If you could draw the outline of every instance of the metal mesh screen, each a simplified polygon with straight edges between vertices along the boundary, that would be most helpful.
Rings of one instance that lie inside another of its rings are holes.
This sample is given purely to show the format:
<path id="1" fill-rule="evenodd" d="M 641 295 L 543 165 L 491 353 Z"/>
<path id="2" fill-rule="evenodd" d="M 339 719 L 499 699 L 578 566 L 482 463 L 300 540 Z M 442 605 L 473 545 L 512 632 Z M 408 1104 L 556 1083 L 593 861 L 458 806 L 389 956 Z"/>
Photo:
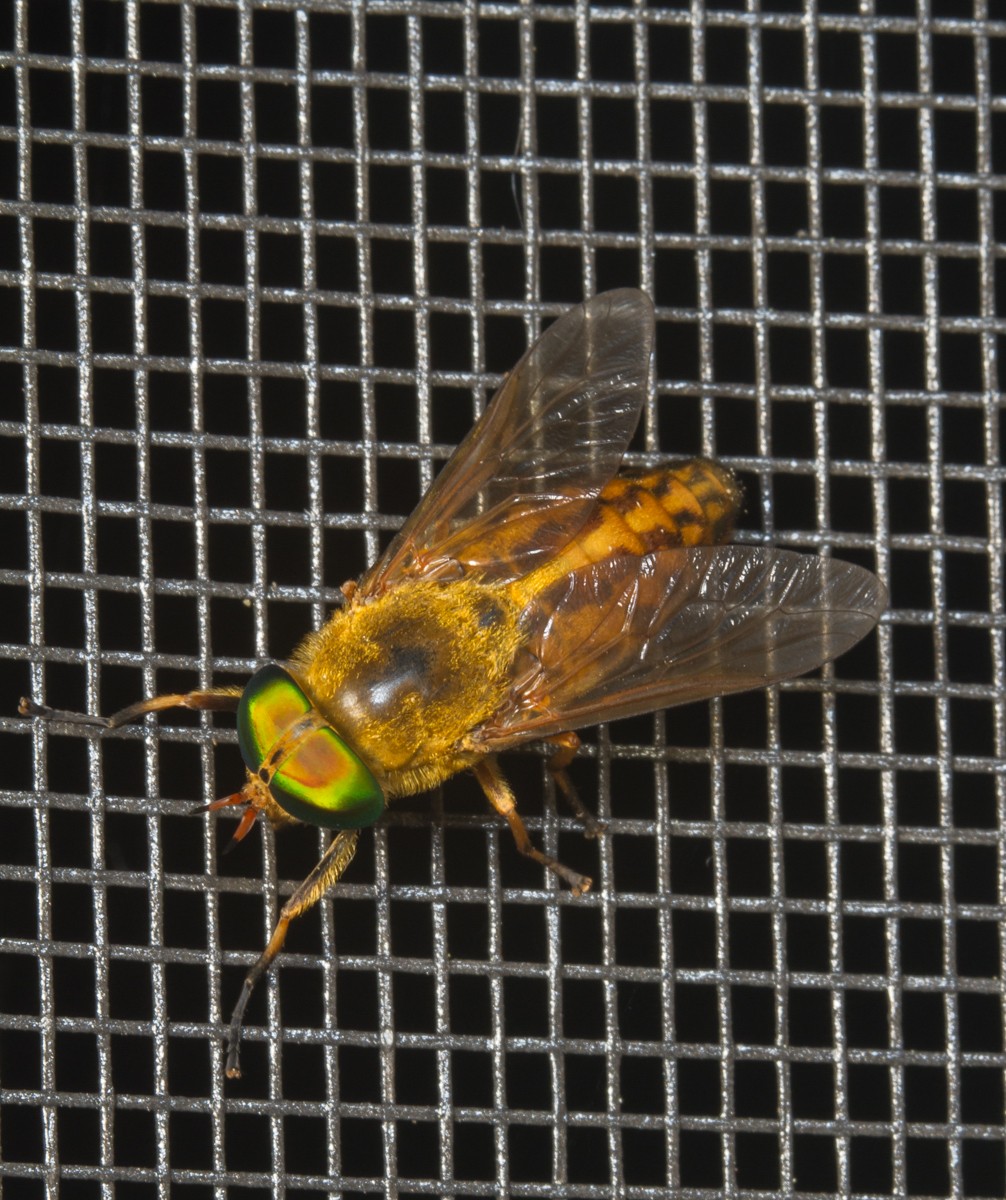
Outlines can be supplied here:
<path id="1" fill-rule="evenodd" d="M 0 8 L 0 513 L 2 806 L 0 810 L 0 1170 L 6 1195 L 771 1196 L 1004 1196 L 1003 1116 L 1003 478 L 996 353 L 1003 326 L 1005 7 L 1001 0 L 786 0 L 601 4 L 8 0 Z M 263 946 L 280 901 L 311 868 L 324 842 L 313 829 L 249 839 L 224 859 L 232 819 L 190 815 L 242 778 L 231 722 L 173 714 L 104 739 L 15 717 L 18 695 L 105 713 L 149 693 L 240 681 L 321 621 L 338 585 L 370 563 L 544 319 L 593 291 L 642 285 L 658 304 L 657 381 L 633 457 L 710 453 L 733 465 L 747 489 L 742 540 L 820 549 L 875 567 L 891 586 L 892 606 L 877 634 L 815 679 L 590 731 L 573 776 L 610 831 L 589 843 L 556 803 L 537 751 L 506 760 L 534 838 L 597 883 L 576 900 L 518 855 L 468 778 L 391 809 L 333 896 L 293 928 L 281 966 L 250 1006 L 240 1082 L 222 1079 L 222 1032 L 245 970 Z"/>

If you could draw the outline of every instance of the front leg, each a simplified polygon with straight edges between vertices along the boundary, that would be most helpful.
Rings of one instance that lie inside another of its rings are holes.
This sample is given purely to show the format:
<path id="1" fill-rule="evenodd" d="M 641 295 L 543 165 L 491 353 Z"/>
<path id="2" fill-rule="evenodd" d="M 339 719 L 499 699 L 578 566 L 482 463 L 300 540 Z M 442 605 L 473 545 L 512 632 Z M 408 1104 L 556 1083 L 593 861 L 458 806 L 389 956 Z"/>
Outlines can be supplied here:
<path id="1" fill-rule="evenodd" d="M 156 712 L 175 707 L 180 707 L 192 710 L 233 711 L 237 709 L 243 689 L 232 687 L 198 690 L 180 694 L 167 694 L 149 698 L 126 707 L 107 717 L 56 709 L 40 704 L 30 697 L 21 697 L 18 708 L 20 715 L 105 730 L 118 728 L 135 721 L 150 712 Z"/>
<path id="2" fill-rule="evenodd" d="M 240 1078 L 239 1053 L 242 1024 L 245 1010 L 256 983 L 268 969 L 283 946 L 290 922 L 316 904 L 339 880 L 355 854 L 359 830 L 351 829 L 342 831 L 336 836 L 309 875 L 284 904 L 269 943 L 246 977 L 238 1000 L 233 1011 L 228 1033 L 225 1072 L 228 1078 Z"/>

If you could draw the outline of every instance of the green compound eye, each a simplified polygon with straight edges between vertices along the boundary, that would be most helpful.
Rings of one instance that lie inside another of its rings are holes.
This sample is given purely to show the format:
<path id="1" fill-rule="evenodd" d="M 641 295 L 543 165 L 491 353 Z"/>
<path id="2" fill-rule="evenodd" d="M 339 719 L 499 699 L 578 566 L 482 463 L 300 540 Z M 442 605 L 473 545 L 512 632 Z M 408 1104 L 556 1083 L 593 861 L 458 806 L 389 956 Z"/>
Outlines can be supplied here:
<path id="1" fill-rule="evenodd" d="M 275 800 L 288 813 L 299 820 L 332 829 L 362 828 L 376 821 L 385 806 L 383 792 L 368 767 L 330 726 L 307 724 L 303 732 L 294 736 L 279 762 L 268 785 Z M 238 741 L 245 764 L 252 773 L 260 772 L 280 738 L 315 710 L 313 704 L 288 672 L 273 663 L 256 672 L 245 687 L 237 711 Z"/>

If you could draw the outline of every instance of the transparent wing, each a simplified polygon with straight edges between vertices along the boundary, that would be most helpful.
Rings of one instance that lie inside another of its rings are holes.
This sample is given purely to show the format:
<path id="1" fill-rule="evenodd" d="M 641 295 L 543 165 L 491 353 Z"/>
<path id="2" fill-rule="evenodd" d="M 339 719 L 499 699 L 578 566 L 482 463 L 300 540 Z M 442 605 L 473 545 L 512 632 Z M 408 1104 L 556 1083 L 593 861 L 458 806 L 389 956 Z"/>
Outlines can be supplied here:
<path id="1" fill-rule="evenodd" d="M 452 578 L 476 568 L 486 580 L 512 580 L 566 544 L 586 520 L 600 491 L 616 472 L 638 420 L 644 399 L 653 337 L 653 309 L 643 292 L 626 289 L 604 293 L 567 312 L 545 331 L 505 381 L 479 421 L 463 441 L 389 547 L 360 585 L 364 594 L 377 594 L 399 578 Z"/>
<path id="2" fill-rule="evenodd" d="M 874 574 L 853 564 L 783 550 L 734 546 L 660 550 L 641 557 L 621 556 L 573 572 L 537 596 L 521 616 L 530 637 L 525 654 L 515 667 L 515 682 L 506 703 L 474 736 L 476 741 L 497 746 L 700 699 L 761 687 L 805 672 L 845 652 L 874 627 L 887 602 L 886 590 Z"/>

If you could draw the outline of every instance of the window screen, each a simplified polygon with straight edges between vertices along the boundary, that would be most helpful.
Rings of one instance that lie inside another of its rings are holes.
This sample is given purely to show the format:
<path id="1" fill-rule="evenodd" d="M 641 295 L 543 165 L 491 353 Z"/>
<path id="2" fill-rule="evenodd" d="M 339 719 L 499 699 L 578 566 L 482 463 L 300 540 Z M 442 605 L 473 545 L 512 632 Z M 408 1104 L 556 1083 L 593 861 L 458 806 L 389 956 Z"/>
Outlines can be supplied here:
<path id="1" fill-rule="evenodd" d="M 614 3 L 8 0 L 0 6 L 0 739 L 0 1174 L 7 1195 L 451 1197 L 1004 1196 L 1003 1119 L 1003 484 L 997 350 L 1003 334 L 1006 11 L 1000 0 Z M 258 663 L 284 657 L 380 551 L 542 323 L 590 293 L 640 285 L 658 306 L 654 388 L 629 458 L 635 466 L 704 453 L 730 464 L 746 490 L 739 540 L 830 553 L 879 571 L 892 595 L 880 630 L 830 668 L 780 687 L 587 730 L 572 776 L 608 832 L 590 842 L 557 800 L 538 748 L 504 762 L 536 843 L 596 880 L 578 900 L 520 856 L 470 777 L 392 806 L 335 892 L 292 929 L 280 966 L 251 1000 L 240 1081 L 224 1081 L 221 1046 L 231 1006 L 283 903 L 325 846 L 311 827 L 250 837 L 224 857 L 234 817 L 192 812 L 243 780 L 232 720 L 171 713 L 108 737 L 16 716 L 23 693 L 63 708 L 108 712 L 154 692 L 243 683 Z"/>

